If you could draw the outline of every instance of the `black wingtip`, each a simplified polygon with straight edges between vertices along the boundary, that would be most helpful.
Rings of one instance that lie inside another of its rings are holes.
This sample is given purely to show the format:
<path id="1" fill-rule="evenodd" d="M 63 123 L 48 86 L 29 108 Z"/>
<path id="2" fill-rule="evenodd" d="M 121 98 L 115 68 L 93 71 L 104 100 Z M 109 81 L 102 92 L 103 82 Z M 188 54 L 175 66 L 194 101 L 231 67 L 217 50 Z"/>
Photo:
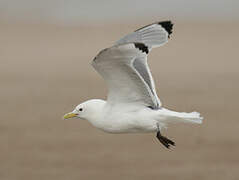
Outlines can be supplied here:
<path id="1" fill-rule="evenodd" d="M 143 53 L 144 51 L 147 55 L 149 53 L 149 49 L 148 48 L 145 44 L 141 43 L 134 43 L 135 47 L 142 51 Z"/>
<path id="2" fill-rule="evenodd" d="M 170 21 L 162 21 L 157 23 L 162 26 L 168 33 L 169 35 L 168 36 L 169 38 L 171 33 L 172 35 L 173 23 Z"/>

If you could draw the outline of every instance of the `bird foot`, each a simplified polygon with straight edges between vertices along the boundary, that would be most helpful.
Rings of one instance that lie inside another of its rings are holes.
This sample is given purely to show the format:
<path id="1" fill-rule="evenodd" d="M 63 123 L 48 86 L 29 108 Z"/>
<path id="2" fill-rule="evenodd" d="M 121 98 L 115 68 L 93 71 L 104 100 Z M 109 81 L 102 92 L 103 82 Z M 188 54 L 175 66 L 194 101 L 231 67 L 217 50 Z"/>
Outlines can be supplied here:
<path id="1" fill-rule="evenodd" d="M 171 140 L 166 137 L 162 136 L 160 132 L 161 131 L 158 131 L 156 136 L 161 143 L 167 148 L 169 149 L 171 146 L 170 145 L 176 146 L 175 145 L 175 143 Z"/>

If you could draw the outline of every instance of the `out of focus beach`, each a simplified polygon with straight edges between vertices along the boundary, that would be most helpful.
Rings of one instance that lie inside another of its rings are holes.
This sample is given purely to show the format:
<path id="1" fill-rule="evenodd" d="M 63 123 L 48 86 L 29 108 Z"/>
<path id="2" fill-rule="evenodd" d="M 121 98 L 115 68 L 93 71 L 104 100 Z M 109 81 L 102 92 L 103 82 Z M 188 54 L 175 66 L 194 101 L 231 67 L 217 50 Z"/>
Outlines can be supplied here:
<path id="1" fill-rule="evenodd" d="M 101 180 L 112 179 L 116 180 L 121 179 L 136 180 L 153 179 L 202 180 L 235 180 L 239 178 L 239 118 L 238 114 L 239 100 L 238 96 L 239 88 L 239 69 L 238 42 L 239 22 L 201 22 L 184 21 L 174 22 L 174 28 L 172 36 L 168 44 L 152 51 L 149 57 L 149 64 L 153 74 L 160 99 L 165 107 L 179 111 L 199 111 L 205 119 L 202 125 L 196 125 L 180 124 L 171 126 L 162 133 L 176 142 L 176 147 L 169 150 L 165 148 L 159 143 L 154 134 L 131 134 L 119 135 L 107 134 L 92 127 L 88 122 L 74 119 L 67 121 L 62 120 L 62 116 L 73 109 L 75 105 L 92 98 L 106 98 L 107 89 L 103 80 L 91 67 L 90 62 L 101 49 L 111 46 L 114 42 L 126 34 L 151 22 L 145 21 L 138 21 L 134 23 L 113 23 L 71 26 L 52 25 L 41 23 L 0 23 L 0 140 L 1 144 L 0 157 L 0 179 L 5 180 L 39 180 L 46 179 L 57 180 L 96 179 Z"/>

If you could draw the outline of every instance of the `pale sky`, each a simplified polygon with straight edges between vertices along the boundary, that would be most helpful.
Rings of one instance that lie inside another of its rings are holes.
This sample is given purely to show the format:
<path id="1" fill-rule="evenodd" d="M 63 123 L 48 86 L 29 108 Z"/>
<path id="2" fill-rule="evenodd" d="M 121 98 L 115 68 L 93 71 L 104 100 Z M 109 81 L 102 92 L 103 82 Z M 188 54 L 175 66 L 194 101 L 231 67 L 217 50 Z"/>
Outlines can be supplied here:
<path id="1" fill-rule="evenodd" d="M 75 24 L 79 23 L 100 21 L 104 22 L 111 21 L 128 21 L 137 20 L 141 18 L 145 19 L 150 18 L 155 19 L 159 17 L 165 18 L 187 20 L 205 20 L 210 19 L 219 21 L 222 20 L 227 20 L 232 21 L 239 20 L 239 0 L 0 0 L 0 19 L 8 20 L 29 21 L 27 20 L 36 21 L 41 21 L 66 24 L 69 23 Z"/>

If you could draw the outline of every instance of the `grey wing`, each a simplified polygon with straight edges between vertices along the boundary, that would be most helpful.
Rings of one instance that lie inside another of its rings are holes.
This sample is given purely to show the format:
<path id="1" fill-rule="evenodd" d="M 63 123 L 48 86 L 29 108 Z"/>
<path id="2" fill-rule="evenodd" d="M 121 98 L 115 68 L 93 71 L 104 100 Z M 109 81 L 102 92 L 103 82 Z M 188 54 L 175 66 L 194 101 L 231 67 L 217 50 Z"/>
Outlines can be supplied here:
<path id="1" fill-rule="evenodd" d="M 115 45 L 118 45 L 128 43 L 142 43 L 148 47 L 150 49 L 161 46 L 168 42 L 168 39 L 170 35 L 172 32 L 173 25 L 171 21 L 164 21 L 160 22 L 157 22 L 143 27 L 127 35 L 116 42 Z"/>
<path id="2" fill-rule="evenodd" d="M 160 107 L 162 105 L 160 100 L 157 95 L 157 93 L 155 87 L 155 83 L 153 79 L 152 75 L 150 71 L 150 69 L 147 62 L 147 56 L 143 56 L 145 57 L 140 57 L 136 58 L 134 62 L 133 63 L 134 68 L 135 68 L 140 75 L 148 86 L 149 86 L 150 90 L 154 97 L 157 101 L 157 107 Z"/>
<path id="3" fill-rule="evenodd" d="M 147 63 L 147 55 L 152 48 L 159 47 L 163 45 L 168 42 L 168 39 L 172 31 L 173 24 L 169 21 L 164 21 L 151 24 L 139 29 L 134 32 L 127 35 L 115 43 L 116 44 L 112 47 L 104 50 L 100 52 L 92 62 L 93 67 L 101 74 L 106 81 L 109 87 L 108 101 L 112 103 L 116 102 L 131 103 L 139 103 L 156 109 L 160 107 L 161 103 L 156 93 L 154 81 Z"/>
<path id="4" fill-rule="evenodd" d="M 112 103 L 119 103 L 136 104 L 141 105 L 148 106 L 154 109 L 158 109 L 161 105 L 154 88 L 154 84 L 152 81 L 152 77 L 148 70 L 147 61 L 147 54 L 135 47 L 135 44 L 123 44 L 125 45 L 114 46 L 105 50 L 101 51 L 92 62 L 93 67 L 100 73 L 107 83 L 109 91 L 107 99 L 107 102 Z"/>

